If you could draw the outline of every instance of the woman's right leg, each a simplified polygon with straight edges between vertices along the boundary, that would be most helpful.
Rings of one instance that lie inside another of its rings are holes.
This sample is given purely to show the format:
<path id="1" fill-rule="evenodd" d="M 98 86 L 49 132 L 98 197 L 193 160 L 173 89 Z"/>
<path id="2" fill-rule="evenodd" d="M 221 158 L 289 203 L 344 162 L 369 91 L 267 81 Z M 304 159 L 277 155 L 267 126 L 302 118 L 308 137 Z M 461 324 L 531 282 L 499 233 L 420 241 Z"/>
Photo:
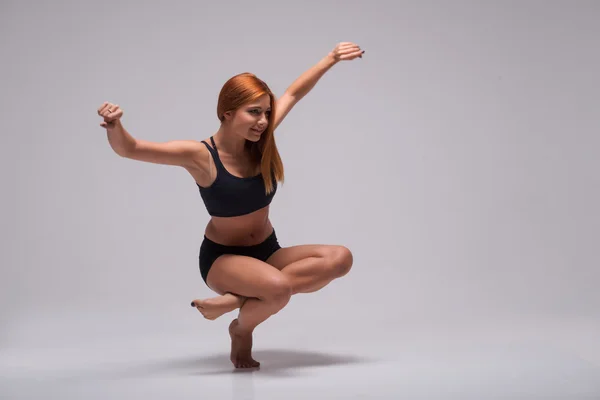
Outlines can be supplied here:
<path id="1" fill-rule="evenodd" d="M 230 334 L 232 338 L 232 347 L 231 360 L 237 368 L 244 367 L 254 367 L 260 364 L 251 358 L 252 334 L 255 328 L 261 323 L 279 311 L 288 303 L 292 293 L 292 288 L 287 276 L 273 266 L 254 258 L 237 255 L 227 254 L 219 257 L 213 264 L 207 277 L 207 285 L 217 293 L 232 293 L 247 298 L 240 309 L 238 318 L 230 326 Z"/>

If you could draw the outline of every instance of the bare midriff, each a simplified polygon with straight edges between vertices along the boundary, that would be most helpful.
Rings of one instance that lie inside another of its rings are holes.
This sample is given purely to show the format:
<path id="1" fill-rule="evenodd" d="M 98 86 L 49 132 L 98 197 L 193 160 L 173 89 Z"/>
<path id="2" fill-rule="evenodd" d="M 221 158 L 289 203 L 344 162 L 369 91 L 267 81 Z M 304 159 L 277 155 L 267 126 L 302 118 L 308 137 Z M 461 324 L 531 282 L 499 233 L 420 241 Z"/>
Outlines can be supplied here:
<path id="1" fill-rule="evenodd" d="M 223 245 L 232 246 L 249 246 L 258 244 L 264 241 L 274 230 L 269 218 L 269 206 L 246 215 L 231 217 L 212 217 L 205 230 L 205 236 L 212 241 Z"/>

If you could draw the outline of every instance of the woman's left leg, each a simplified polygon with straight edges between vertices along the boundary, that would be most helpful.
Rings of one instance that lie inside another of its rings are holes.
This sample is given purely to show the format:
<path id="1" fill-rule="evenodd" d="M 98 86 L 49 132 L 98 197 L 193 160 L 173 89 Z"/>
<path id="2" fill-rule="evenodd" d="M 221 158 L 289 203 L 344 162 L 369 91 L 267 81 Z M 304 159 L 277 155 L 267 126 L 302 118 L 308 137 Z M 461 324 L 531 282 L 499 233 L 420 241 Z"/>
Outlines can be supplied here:
<path id="1" fill-rule="evenodd" d="M 281 248 L 271 255 L 266 261 L 269 264 L 280 270 L 289 277 L 292 284 L 292 294 L 313 292 L 322 288 L 335 279 L 346 275 L 351 269 L 353 262 L 353 256 L 351 252 L 347 247 L 338 245 L 298 245 L 289 247 Z"/>
<path id="2" fill-rule="evenodd" d="M 321 245 L 309 244 L 280 248 L 267 258 L 266 262 L 286 274 L 290 279 L 293 294 L 314 292 L 322 288 L 335 279 L 346 275 L 351 269 L 353 262 L 353 255 L 348 248 L 338 245 Z M 195 307 L 203 314 L 205 318 L 213 320 L 226 313 L 241 307 L 247 299 L 237 294 L 223 292 L 217 297 L 201 300 L 194 300 L 191 305 Z"/>

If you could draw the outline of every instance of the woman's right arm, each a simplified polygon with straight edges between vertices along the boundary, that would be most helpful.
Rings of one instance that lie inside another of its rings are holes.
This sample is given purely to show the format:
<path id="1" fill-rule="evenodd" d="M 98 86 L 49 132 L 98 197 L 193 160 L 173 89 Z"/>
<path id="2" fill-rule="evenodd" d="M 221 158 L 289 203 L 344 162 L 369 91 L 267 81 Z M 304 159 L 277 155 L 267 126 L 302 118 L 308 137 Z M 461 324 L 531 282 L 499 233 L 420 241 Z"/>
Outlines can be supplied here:
<path id="1" fill-rule="evenodd" d="M 161 143 L 153 142 L 137 139 L 131 136 L 123 126 L 120 119 L 123 113 L 119 106 L 108 103 L 104 103 L 99 110 L 99 114 L 104 117 L 104 122 L 100 125 L 106 128 L 109 143 L 114 151 L 120 156 L 136 160 L 160 164 L 173 165 L 189 168 L 199 168 L 199 159 L 204 159 L 203 154 L 207 152 L 205 146 L 200 142 L 192 140 L 177 140 Z"/>

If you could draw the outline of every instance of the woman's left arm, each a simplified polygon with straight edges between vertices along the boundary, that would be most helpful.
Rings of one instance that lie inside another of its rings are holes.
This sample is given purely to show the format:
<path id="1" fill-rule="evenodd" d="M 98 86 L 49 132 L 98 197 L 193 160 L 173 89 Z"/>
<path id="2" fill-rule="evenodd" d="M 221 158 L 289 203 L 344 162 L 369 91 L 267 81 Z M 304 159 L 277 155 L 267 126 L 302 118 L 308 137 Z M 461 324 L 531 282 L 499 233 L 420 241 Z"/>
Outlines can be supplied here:
<path id="1" fill-rule="evenodd" d="M 332 67 L 340 61 L 345 60 L 352 60 L 358 58 L 362 58 L 363 50 L 356 44 L 349 42 L 341 42 L 330 53 L 296 79 L 279 99 L 276 100 L 275 113 L 273 123 L 276 129 L 296 103 L 304 97 L 316 84 L 321 77 Z"/>

